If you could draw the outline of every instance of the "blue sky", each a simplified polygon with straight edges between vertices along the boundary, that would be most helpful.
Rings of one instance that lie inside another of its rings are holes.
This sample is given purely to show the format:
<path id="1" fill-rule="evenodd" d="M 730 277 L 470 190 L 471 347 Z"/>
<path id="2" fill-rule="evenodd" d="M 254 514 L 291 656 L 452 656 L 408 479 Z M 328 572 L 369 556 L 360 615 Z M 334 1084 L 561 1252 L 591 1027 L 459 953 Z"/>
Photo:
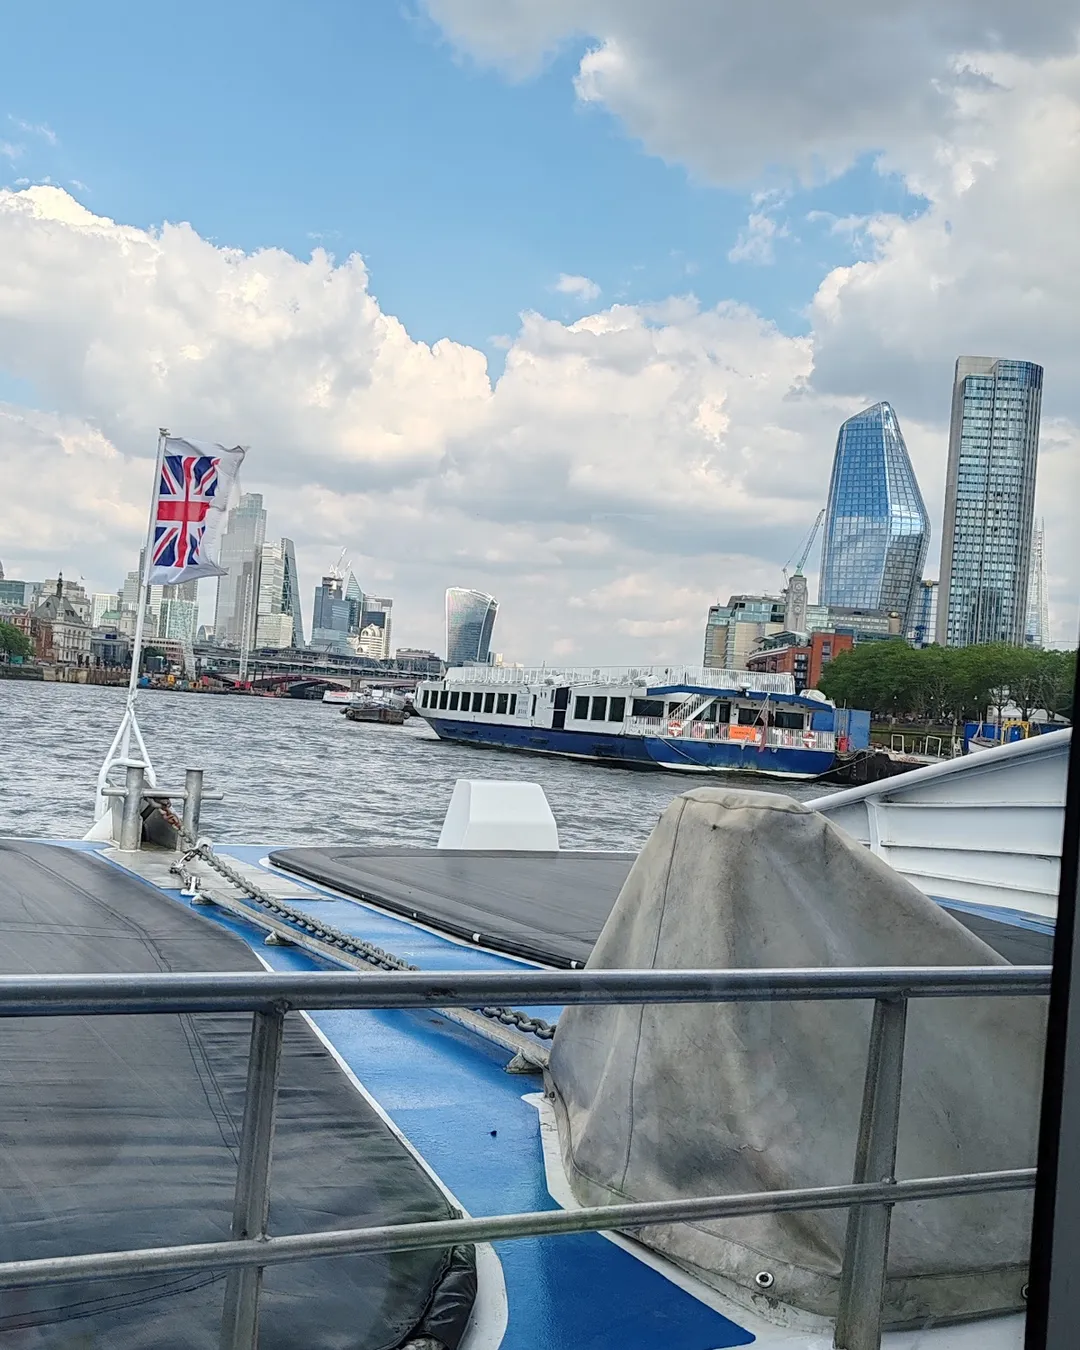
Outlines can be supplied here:
<path id="1" fill-rule="evenodd" d="M 803 309 L 826 270 L 853 257 L 848 238 L 829 234 L 829 221 L 805 216 L 918 209 L 895 180 L 876 173 L 870 155 L 840 181 L 796 194 L 776 211 L 791 233 L 777 241 L 773 265 L 728 261 L 727 254 L 747 221 L 751 189 L 785 188 L 780 175 L 736 191 L 711 188 L 642 151 L 606 111 L 576 103 L 571 80 L 585 44 L 569 42 L 536 77 L 516 83 L 455 54 L 433 23 L 410 5 L 338 3 L 326 0 L 301 7 L 278 0 L 162 7 L 105 0 L 95 5 L 44 2 L 10 9 L 5 21 L 5 72 L 0 139 L 22 148 L 18 159 L 0 164 L 6 183 L 50 177 L 98 213 L 138 227 L 185 219 L 213 242 L 246 250 L 275 245 L 303 258 L 320 242 L 340 258 L 356 250 L 366 258 L 380 304 L 424 342 L 447 336 L 484 348 L 496 370 L 501 356 L 491 337 L 516 331 L 518 314 L 529 307 L 565 320 L 584 310 L 582 302 L 551 290 L 560 273 L 586 275 L 601 287 L 600 303 L 652 300 L 692 290 L 706 306 L 724 298 L 747 302 L 788 332 L 804 331 Z M 48 127 L 56 142 L 20 125 Z"/>

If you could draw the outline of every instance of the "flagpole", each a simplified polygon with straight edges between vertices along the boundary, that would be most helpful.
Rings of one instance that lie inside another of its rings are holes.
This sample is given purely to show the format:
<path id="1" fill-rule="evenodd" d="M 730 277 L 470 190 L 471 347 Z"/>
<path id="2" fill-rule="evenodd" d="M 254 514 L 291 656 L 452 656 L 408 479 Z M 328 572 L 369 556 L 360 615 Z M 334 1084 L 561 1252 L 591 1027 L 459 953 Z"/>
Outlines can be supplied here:
<path id="1" fill-rule="evenodd" d="M 169 434 L 167 429 L 160 427 L 145 547 L 139 585 L 137 618 L 133 642 L 127 701 L 127 708 L 133 711 L 138 689 L 139 672 L 144 634 L 146 604 L 148 596 L 148 579 L 152 566 L 152 557 L 156 519 L 156 506 L 159 483 L 163 465 L 165 444 Z"/>
<path id="2" fill-rule="evenodd" d="M 159 433 L 147 526 L 147 531 L 138 588 L 136 623 L 132 646 L 130 674 L 124 714 L 98 774 L 95 813 L 96 821 L 104 816 L 109 804 L 104 792 L 111 768 L 129 759 L 133 737 L 150 786 L 156 786 L 156 776 L 137 719 L 135 710 L 145 626 L 145 615 L 156 520 L 156 507 L 166 441 L 170 432 L 165 428 L 159 428 Z"/>

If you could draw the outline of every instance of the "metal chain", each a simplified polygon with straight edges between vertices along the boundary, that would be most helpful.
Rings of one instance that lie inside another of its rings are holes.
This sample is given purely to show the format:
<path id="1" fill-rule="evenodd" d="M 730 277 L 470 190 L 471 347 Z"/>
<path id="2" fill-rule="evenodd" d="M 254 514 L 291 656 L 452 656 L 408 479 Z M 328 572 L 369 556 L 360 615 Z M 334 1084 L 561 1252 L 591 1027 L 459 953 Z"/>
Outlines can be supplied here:
<path id="1" fill-rule="evenodd" d="M 345 954 L 358 957 L 370 965 L 389 971 L 420 971 L 418 967 L 375 945 L 315 919 L 272 896 L 228 864 L 217 854 L 207 839 L 196 840 L 184 829 L 181 821 L 168 806 L 155 801 L 168 824 L 175 829 L 186 850 L 181 858 L 169 868 L 171 872 L 181 877 L 188 888 L 197 888 L 198 882 L 186 865 L 194 858 L 198 858 L 215 870 L 226 880 L 274 916 L 339 949 Z M 551 1040 L 555 1032 L 555 1025 L 519 1010 L 503 1007 L 484 1007 L 476 1010 L 485 1017 L 543 1040 Z"/>

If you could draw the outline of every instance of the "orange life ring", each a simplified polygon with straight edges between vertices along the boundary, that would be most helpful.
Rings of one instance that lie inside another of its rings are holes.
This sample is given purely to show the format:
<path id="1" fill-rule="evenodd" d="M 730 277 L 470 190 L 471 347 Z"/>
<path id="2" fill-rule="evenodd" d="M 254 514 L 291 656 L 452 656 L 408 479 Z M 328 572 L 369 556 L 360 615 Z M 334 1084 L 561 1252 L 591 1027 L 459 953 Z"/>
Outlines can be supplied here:
<path id="1" fill-rule="evenodd" d="M 815 733 L 812 731 L 805 731 L 803 737 L 803 743 L 806 748 L 813 748 L 815 743 Z"/>
<path id="2" fill-rule="evenodd" d="M 681 722 L 673 719 L 669 721 L 668 726 L 669 735 L 674 736 L 679 736 L 681 732 L 682 726 Z"/>

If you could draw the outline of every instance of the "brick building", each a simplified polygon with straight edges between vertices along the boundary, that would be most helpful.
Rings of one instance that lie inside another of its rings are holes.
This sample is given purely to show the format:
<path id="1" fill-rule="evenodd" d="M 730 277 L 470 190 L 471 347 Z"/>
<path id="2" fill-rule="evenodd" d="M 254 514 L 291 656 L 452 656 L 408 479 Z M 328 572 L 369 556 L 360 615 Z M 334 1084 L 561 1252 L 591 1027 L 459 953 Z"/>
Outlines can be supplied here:
<path id="1" fill-rule="evenodd" d="M 749 656 L 746 661 L 746 668 L 751 671 L 771 673 L 791 673 L 794 677 L 797 691 L 817 687 L 823 670 L 838 653 L 853 648 L 854 638 L 852 634 L 829 631 L 816 631 L 805 636 L 782 632 L 771 639 L 771 644 Z"/>

